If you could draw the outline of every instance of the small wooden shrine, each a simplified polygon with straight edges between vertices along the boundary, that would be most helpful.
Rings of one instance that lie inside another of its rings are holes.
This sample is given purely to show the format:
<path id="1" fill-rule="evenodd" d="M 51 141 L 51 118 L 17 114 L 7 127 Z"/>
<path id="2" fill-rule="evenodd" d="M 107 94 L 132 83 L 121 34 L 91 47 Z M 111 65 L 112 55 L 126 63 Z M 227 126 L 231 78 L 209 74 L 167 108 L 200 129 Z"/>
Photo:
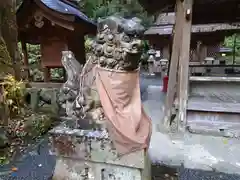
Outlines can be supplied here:
<path id="1" fill-rule="evenodd" d="M 212 24 L 207 24 L 193 25 L 192 28 L 191 42 L 190 57 L 190 62 L 202 62 L 207 57 L 216 57 L 218 51 L 222 42 L 223 42 L 225 37 L 232 34 L 240 31 L 240 24 L 236 23 L 235 24 L 219 23 L 210 23 Z M 175 13 L 160 13 L 156 21 L 153 26 L 144 32 L 145 39 L 149 40 L 150 44 L 154 46 L 155 49 L 161 51 L 161 58 L 169 60 L 170 56 L 170 51 L 174 26 L 175 22 Z"/>
<path id="2" fill-rule="evenodd" d="M 97 29 L 95 24 L 85 15 L 80 11 L 78 9 L 77 5 L 71 0 L 30 0 L 28 1 L 23 1 L 16 14 L 17 18 L 18 29 L 19 37 L 19 41 L 21 41 L 24 57 L 24 62 L 26 70 L 28 71 L 28 56 L 27 52 L 26 43 L 33 44 L 40 44 L 41 50 L 41 64 L 44 71 L 44 81 L 49 83 L 50 79 L 50 68 L 62 68 L 61 59 L 61 52 L 64 50 L 71 50 L 75 54 L 76 58 L 81 64 L 85 64 L 85 56 L 84 37 L 86 34 L 90 34 L 95 35 Z"/>

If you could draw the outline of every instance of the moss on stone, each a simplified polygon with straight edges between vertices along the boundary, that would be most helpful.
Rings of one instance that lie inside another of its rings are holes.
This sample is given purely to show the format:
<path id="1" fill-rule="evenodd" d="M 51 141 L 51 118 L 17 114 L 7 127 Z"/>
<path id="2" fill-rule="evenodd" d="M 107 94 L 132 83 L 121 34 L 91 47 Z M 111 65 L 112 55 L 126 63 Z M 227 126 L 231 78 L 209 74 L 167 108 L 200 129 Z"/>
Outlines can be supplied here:
<path id="1" fill-rule="evenodd" d="M 24 127 L 24 131 L 28 133 L 26 134 L 30 137 L 36 137 L 44 134 L 51 128 L 54 123 L 54 117 L 53 119 L 50 115 L 40 114 L 32 114 L 32 115 L 26 118 L 25 117 Z"/>

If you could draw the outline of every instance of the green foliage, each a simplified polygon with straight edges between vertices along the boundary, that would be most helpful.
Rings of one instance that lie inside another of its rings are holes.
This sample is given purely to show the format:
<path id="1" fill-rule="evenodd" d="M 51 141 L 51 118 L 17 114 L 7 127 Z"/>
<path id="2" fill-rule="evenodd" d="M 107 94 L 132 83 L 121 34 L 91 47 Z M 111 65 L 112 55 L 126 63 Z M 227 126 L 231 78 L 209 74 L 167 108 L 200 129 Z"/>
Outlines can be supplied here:
<path id="1" fill-rule="evenodd" d="M 51 73 L 51 77 L 55 80 L 62 80 L 64 77 L 64 72 L 62 68 L 55 68 L 50 70 L 52 71 L 49 73 Z"/>
<path id="2" fill-rule="evenodd" d="M 89 38 L 88 37 L 85 41 L 85 51 L 86 53 L 90 52 L 92 43 L 92 40 Z"/>
<path id="3" fill-rule="evenodd" d="M 236 56 L 240 56 L 240 34 L 234 34 L 234 35 L 226 37 L 224 42 L 224 46 L 230 48 L 234 48 L 234 40 L 235 42 L 235 48 Z"/>
<path id="4" fill-rule="evenodd" d="M 233 52 L 227 55 L 226 58 L 228 62 L 230 62 L 231 65 L 233 63 L 240 64 L 240 34 L 234 34 L 231 36 L 229 36 L 225 38 L 223 45 L 226 47 L 234 49 L 234 44 L 235 46 L 235 53 Z"/>
<path id="5" fill-rule="evenodd" d="M 81 10 L 89 17 L 93 20 L 96 21 L 100 18 L 104 18 L 111 15 L 118 15 L 124 17 L 136 17 L 142 20 L 142 24 L 146 27 L 150 26 L 153 22 L 154 19 L 153 16 L 148 16 L 146 11 L 140 5 L 137 0 L 81 0 L 79 4 Z M 85 42 L 85 49 L 86 53 L 88 53 L 90 49 L 91 43 L 91 39 L 87 38 Z M 144 53 L 146 53 L 148 49 L 148 45 L 147 42 L 144 42 Z"/>
<path id="6" fill-rule="evenodd" d="M 41 67 L 41 56 L 40 45 L 35 45 L 27 44 L 28 61 L 29 65 L 30 74 L 31 78 L 35 81 L 42 81 L 43 79 L 43 73 Z M 21 53 L 23 56 L 22 50 L 22 48 L 19 42 L 18 46 Z M 23 57 L 22 60 L 23 61 Z M 23 62 L 21 63 L 23 64 Z"/>
<path id="7" fill-rule="evenodd" d="M 41 55 L 40 50 L 40 45 L 35 45 L 27 44 L 28 56 L 29 64 L 33 64 L 32 65 L 36 63 L 39 64 L 40 62 Z"/>
<path id="8" fill-rule="evenodd" d="M 0 157 L 0 165 L 8 164 L 9 162 L 9 160 L 7 156 L 5 155 L 1 156 Z"/>
<path id="9" fill-rule="evenodd" d="M 82 0 L 79 5 L 81 9 L 86 15 L 94 20 L 96 20 L 99 18 L 103 18 L 108 16 L 117 14 L 118 15 L 125 17 L 136 17 L 140 18 L 145 26 L 149 26 L 153 21 L 153 17 L 148 16 L 146 11 L 144 11 L 144 10 L 138 2 L 137 0 Z"/>
<path id="10" fill-rule="evenodd" d="M 10 75 L 9 75 L 4 78 L 3 82 L 0 83 L 2 90 L 0 105 L 0 107 L 4 109 L 6 114 L 8 117 L 9 118 L 24 114 L 24 110 L 25 106 L 24 98 L 26 87 L 24 82 L 15 80 L 14 76 Z"/>

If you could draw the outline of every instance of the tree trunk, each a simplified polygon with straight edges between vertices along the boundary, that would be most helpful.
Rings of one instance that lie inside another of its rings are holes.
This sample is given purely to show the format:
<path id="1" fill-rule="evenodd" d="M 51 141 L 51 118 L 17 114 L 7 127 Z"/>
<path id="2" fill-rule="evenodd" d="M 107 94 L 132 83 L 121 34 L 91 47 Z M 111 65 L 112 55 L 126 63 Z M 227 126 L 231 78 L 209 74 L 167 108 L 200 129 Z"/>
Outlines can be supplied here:
<path id="1" fill-rule="evenodd" d="M 4 41 L 6 45 L 10 58 L 11 59 L 9 63 L 13 65 L 12 66 L 14 70 L 14 74 L 16 78 L 16 79 L 20 79 L 20 54 L 18 48 L 18 35 L 16 19 L 16 0 L 12 0 L 10 1 L 1 2 L 0 4 L 1 26 L 1 33 L 2 41 Z"/>
<path id="2" fill-rule="evenodd" d="M 4 24 L 5 14 L 6 2 L 0 2 L 0 76 L 2 77 L 4 74 L 9 73 L 13 73 L 12 65 L 11 60 L 11 58 L 6 44 L 5 39 L 4 39 L 2 30 L 5 25 Z"/>

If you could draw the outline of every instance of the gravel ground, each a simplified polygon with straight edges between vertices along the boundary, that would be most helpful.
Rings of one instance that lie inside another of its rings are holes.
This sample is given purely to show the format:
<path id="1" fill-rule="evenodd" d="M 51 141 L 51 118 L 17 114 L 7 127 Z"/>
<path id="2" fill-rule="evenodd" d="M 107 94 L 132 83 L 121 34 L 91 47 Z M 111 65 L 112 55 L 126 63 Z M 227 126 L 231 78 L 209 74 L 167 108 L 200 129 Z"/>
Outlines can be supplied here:
<path id="1" fill-rule="evenodd" d="M 1 176 L 0 175 L 0 180 L 48 180 L 51 176 L 52 175 L 55 164 L 55 157 L 49 155 L 48 143 L 47 140 L 43 140 L 41 144 L 37 147 L 32 150 L 32 149 L 27 152 L 24 157 L 17 162 L 14 162 L 7 166 L 3 167 L 0 168 Z M 11 167 L 16 167 L 18 171 L 14 172 L 11 172 Z"/>
<path id="2" fill-rule="evenodd" d="M 0 180 L 47 180 L 51 178 L 55 164 L 55 157 L 49 155 L 48 148 L 47 140 L 43 140 L 43 141 L 38 147 L 28 151 L 18 162 L 15 162 L 7 166 L 0 167 Z M 221 173 L 213 172 L 208 172 L 195 170 L 191 170 L 182 168 L 170 168 L 158 165 L 153 165 L 152 170 L 153 180 L 178 180 L 176 179 L 185 180 L 240 180 L 240 176 L 234 175 L 229 175 Z M 149 85 L 161 86 L 161 82 L 160 78 L 153 78 L 147 77 L 143 75 L 141 78 L 141 92 L 143 101 L 148 97 L 144 95 L 144 93 Z M 16 167 L 17 171 L 13 173 L 11 171 L 11 167 Z"/>

